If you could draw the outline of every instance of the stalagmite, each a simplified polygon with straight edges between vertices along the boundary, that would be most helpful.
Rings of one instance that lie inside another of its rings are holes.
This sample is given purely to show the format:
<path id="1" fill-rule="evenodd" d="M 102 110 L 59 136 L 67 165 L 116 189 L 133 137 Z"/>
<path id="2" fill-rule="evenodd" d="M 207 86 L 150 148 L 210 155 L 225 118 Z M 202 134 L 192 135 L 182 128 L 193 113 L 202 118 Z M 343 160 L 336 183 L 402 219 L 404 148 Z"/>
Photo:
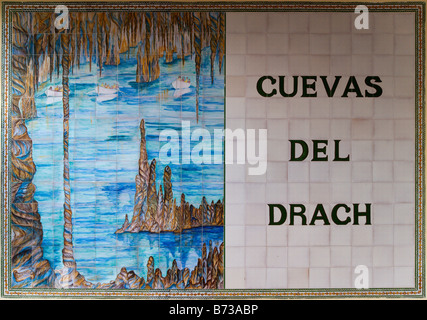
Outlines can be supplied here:
<path id="1" fill-rule="evenodd" d="M 130 224 L 127 224 L 125 228 L 123 227 L 115 232 L 139 232 L 143 225 L 143 221 L 145 220 L 145 216 L 148 207 L 147 202 L 147 193 L 150 174 L 149 170 L 147 153 L 146 149 L 145 128 L 145 124 L 144 120 L 141 120 L 140 125 L 140 147 L 139 166 L 139 170 L 137 175 L 135 178 L 136 189 L 134 199 L 134 210 L 132 220 Z"/>
<path id="2" fill-rule="evenodd" d="M 147 231 L 156 233 L 166 231 L 180 232 L 185 229 L 204 226 L 219 226 L 223 225 L 223 203 L 219 200 L 215 203 L 209 204 L 204 196 L 198 209 L 186 202 L 184 193 L 181 194 L 180 202 L 177 206 L 177 199 L 173 197 L 172 180 L 172 172 L 170 166 L 165 166 L 163 174 L 163 183 L 157 193 L 156 186 L 156 159 L 152 160 L 150 166 L 148 166 L 145 134 L 145 122 L 141 119 L 140 126 L 140 145 L 139 172 L 135 179 L 136 189 L 134 200 L 134 209 L 132 221 L 129 223 L 127 215 L 123 224 L 115 233 L 131 232 L 131 233 Z"/>
<path id="3" fill-rule="evenodd" d="M 173 195 L 171 178 L 171 174 L 172 174 L 169 166 L 166 166 L 164 170 L 163 178 L 164 194 L 163 199 L 164 197 L 164 215 L 165 227 L 164 225 L 165 230 L 170 230 L 172 229 L 173 217 L 173 209 L 172 211 L 173 203 Z"/>
<path id="4" fill-rule="evenodd" d="M 147 194 L 147 203 L 148 207 L 145 221 L 146 227 L 150 231 L 155 232 L 160 229 L 156 220 L 157 208 L 158 198 L 157 200 L 156 181 L 156 161 L 157 160 L 153 159 L 150 166 L 150 174 L 148 187 Z"/>
<path id="5" fill-rule="evenodd" d="M 69 80 L 68 76 L 69 66 L 69 35 L 64 31 L 61 35 L 61 41 L 63 53 L 62 57 L 63 75 L 62 81 L 63 89 L 63 140 L 64 162 L 63 160 L 64 168 L 63 167 L 64 190 L 64 239 L 63 260 L 64 266 L 71 268 L 76 268 L 73 251 L 72 234 L 72 222 L 71 197 L 69 167 L 69 143 L 68 139 L 69 133 Z"/>
<path id="6" fill-rule="evenodd" d="M 164 218 L 163 213 L 164 207 L 163 196 L 162 185 L 160 185 L 158 195 L 157 212 L 156 219 L 159 229 L 156 231 L 158 232 L 164 228 Z"/>
<path id="7" fill-rule="evenodd" d="M 205 197 L 203 195 L 201 206 L 202 215 L 203 221 L 203 225 L 208 225 L 209 222 L 208 217 L 208 211 L 209 213 L 207 201 Z"/>
<path id="8" fill-rule="evenodd" d="M 64 267 L 58 274 L 56 285 L 62 288 L 76 287 L 79 288 L 92 286 L 92 284 L 86 281 L 82 275 L 77 270 L 77 265 L 74 257 L 73 236 L 72 230 L 73 228 L 72 218 L 71 197 L 69 155 L 69 79 L 70 57 L 69 53 L 70 43 L 70 37 L 68 32 L 65 28 L 61 33 L 62 60 L 61 62 L 63 69 L 62 76 L 63 96 L 62 100 L 63 104 L 63 149 L 64 157 L 63 161 L 64 217 L 64 232 L 63 230 L 64 246 L 62 252 L 62 260 Z"/>

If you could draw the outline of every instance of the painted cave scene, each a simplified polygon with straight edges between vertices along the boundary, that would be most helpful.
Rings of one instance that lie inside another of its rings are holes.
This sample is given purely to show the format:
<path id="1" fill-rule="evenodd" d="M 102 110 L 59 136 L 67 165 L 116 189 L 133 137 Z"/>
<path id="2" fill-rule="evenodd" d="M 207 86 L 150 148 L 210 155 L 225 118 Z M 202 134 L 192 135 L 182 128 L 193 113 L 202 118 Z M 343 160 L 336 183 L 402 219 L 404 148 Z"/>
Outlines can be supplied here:
<path id="1" fill-rule="evenodd" d="M 11 17 L 13 28 L 11 36 L 11 165 L 10 169 L 11 285 L 15 288 L 47 287 L 58 290 L 71 288 L 92 289 L 224 289 L 224 161 L 196 163 L 182 160 L 190 155 L 180 152 L 176 160 L 171 153 L 168 162 L 162 158 L 162 150 L 171 140 L 161 138 L 166 130 L 176 132 L 180 143 L 184 138 L 183 128 L 204 129 L 213 135 L 215 129 L 224 130 L 225 15 L 220 12 L 181 12 L 105 11 L 69 11 L 68 28 L 57 29 L 55 12 L 14 12 Z M 189 149 L 193 150 L 201 141 L 191 139 Z M 219 153 L 223 158 L 222 144 Z"/>

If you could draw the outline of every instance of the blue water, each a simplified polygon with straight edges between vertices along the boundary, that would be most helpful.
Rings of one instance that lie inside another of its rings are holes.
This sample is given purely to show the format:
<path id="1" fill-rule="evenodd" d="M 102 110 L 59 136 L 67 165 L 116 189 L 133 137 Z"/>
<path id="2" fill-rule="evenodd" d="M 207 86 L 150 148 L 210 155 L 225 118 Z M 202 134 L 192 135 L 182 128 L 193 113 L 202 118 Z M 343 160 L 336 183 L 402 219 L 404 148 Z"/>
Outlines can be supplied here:
<path id="1" fill-rule="evenodd" d="M 160 148 L 167 142 L 159 142 L 159 135 L 162 129 L 174 129 L 181 133 L 181 121 L 190 121 L 191 129 L 204 128 L 213 133 L 213 129 L 223 129 L 224 119 L 224 78 L 215 64 L 215 79 L 212 85 L 210 75 L 209 52 L 203 52 L 199 97 L 199 122 L 196 124 L 196 100 L 195 87 L 188 93 L 176 98 L 171 83 L 180 75 L 190 78 L 192 83 L 196 83 L 194 60 L 187 59 L 184 65 L 178 60 L 170 64 L 162 62 L 160 79 L 149 85 L 139 86 L 135 83 L 136 59 L 131 56 L 127 61 L 123 55 L 120 66 L 104 66 L 101 77 L 94 63 L 91 72 L 86 62 L 78 71 L 76 67 L 70 77 L 70 111 L 69 150 L 74 252 L 79 271 L 90 281 L 107 282 L 112 281 L 123 266 L 141 276 L 146 276 L 146 266 L 149 256 L 153 256 L 156 267 L 160 268 L 164 276 L 175 258 L 179 268 L 188 267 L 192 269 L 197 263 L 203 243 L 217 245 L 223 241 L 223 227 L 202 227 L 184 231 L 180 234 L 168 233 L 155 234 L 145 233 L 115 235 L 115 231 L 123 224 L 126 213 L 131 220 L 133 212 L 133 202 L 135 191 L 135 177 L 138 171 L 139 145 L 140 140 L 139 125 L 141 118 L 145 121 L 148 159 L 157 158 L 157 187 L 162 183 L 165 164 L 158 161 Z M 44 92 L 47 87 L 61 84 L 61 78 L 54 77 L 51 81 L 40 86 L 36 99 L 38 117 L 27 122 L 28 131 L 33 141 L 33 157 L 37 170 L 33 181 L 36 186 L 35 198 L 38 202 L 44 233 L 43 245 L 44 255 L 56 270 L 62 267 L 63 221 L 63 114 L 61 98 L 47 98 Z M 204 195 L 209 202 L 223 199 L 223 164 L 171 164 L 173 192 L 178 204 L 183 191 L 187 201 L 198 206 Z M 117 97 L 101 102 L 93 92 L 99 83 L 118 84 L 120 91 Z M 191 149 L 199 142 L 192 141 Z"/>

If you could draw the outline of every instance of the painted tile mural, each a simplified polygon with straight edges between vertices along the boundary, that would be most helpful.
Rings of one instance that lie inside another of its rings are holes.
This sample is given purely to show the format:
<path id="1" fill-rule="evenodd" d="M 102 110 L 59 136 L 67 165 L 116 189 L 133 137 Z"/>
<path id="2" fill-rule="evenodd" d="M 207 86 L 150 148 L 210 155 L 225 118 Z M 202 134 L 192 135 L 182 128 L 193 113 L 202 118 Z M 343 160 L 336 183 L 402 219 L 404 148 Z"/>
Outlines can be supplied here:
<path id="1" fill-rule="evenodd" d="M 50 10 L 13 11 L 9 17 L 13 27 L 11 38 L 11 115 L 10 212 L 10 227 L 12 234 L 10 249 L 10 288 L 149 289 L 218 289 L 224 287 L 223 242 L 224 206 L 222 153 L 216 163 L 187 161 L 193 151 L 197 153 L 198 139 L 186 137 L 185 130 L 190 127 L 206 133 L 224 127 L 224 75 L 225 15 L 219 12 L 176 12 L 131 10 L 117 11 L 112 4 L 102 11 L 72 10 L 67 21 Z M 174 153 L 174 142 L 187 146 L 189 152 Z"/>
<path id="2" fill-rule="evenodd" d="M 1 298 L 52 298 L 230 298 L 380 298 L 425 297 L 425 2 L 370 2 L 358 7 L 352 2 L 72 2 L 26 3 L 10 1 L 2 3 L 2 131 Z"/>

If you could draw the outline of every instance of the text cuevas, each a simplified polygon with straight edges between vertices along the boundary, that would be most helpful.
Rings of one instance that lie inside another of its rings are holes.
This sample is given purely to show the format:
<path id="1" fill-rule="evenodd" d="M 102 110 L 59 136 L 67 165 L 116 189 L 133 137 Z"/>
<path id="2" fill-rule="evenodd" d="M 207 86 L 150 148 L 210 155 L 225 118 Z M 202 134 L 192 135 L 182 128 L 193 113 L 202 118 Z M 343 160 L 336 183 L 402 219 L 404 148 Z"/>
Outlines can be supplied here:
<path id="1" fill-rule="evenodd" d="M 297 93 L 300 92 L 299 96 L 304 98 L 317 97 L 319 87 L 323 87 L 327 97 L 335 97 L 350 98 L 355 97 L 359 98 L 364 97 L 373 98 L 380 97 L 384 90 L 377 84 L 382 82 L 379 76 L 366 76 L 364 79 L 364 86 L 362 90 L 355 76 L 349 76 L 345 81 L 342 76 L 334 76 L 333 80 L 328 79 L 328 76 L 291 76 L 293 80 L 288 80 L 285 75 L 275 76 L 266 75 L 259 78 L 257 82 L 256 88 L 259 94 L 263 97 L 272 97 L 279 94 L 283 97 L 297 97 Z M 344 88 L 341 87 L 339 91 L 337 89 L 342 82 L 346 83 Z M 317 86 L 318 82 L 322 84 Z"/>

